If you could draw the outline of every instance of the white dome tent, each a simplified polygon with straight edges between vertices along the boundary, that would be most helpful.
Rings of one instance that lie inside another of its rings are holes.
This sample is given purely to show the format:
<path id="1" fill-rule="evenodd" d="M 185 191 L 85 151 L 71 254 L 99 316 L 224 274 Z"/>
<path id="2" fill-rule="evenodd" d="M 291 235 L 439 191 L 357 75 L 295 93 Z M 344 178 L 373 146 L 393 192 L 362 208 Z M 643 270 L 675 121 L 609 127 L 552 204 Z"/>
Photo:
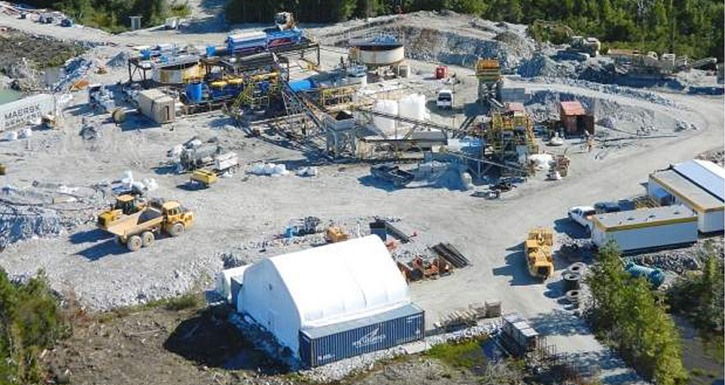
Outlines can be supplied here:
<path id="1" fill-rule="evenodd" d="M 248 315 L 274 335 L 280 344 L 288 347 L 310 367 L 371 351 L 422 338 L 424 324 L 422 311 L 410 302 L 407 285 L 384 244 L 377 236 L 369 236 L 270 258 L 251 266 L 244 271 L 241 285 L 233 295 L 238 312 Z M 315 341 L 327 338 L 324 347 L 317 346 Z"/>

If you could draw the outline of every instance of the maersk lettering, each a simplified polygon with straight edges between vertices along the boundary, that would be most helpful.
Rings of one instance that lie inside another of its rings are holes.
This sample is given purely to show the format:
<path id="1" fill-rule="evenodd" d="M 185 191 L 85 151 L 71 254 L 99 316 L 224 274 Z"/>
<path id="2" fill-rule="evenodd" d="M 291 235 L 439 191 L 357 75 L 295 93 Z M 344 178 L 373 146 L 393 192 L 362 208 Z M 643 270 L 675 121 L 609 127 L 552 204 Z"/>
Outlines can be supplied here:
<path id="1" fill-rule="evenodd" d="M 4 123 L 5 128 L 7 128 L 22 124 L 33 118 L 40 118 L 41 113 L 41 109 L 39 104 L 35 104 L 37 105 L 28 106 L 12 111 L 5 113 L 4 118 L 5 122 Z"/>

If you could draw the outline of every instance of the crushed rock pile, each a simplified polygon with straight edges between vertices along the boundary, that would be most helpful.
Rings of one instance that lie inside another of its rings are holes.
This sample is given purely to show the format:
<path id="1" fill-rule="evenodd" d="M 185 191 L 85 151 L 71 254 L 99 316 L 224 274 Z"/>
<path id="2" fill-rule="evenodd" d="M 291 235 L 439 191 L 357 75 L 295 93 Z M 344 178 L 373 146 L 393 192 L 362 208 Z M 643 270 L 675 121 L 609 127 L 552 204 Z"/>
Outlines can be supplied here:
<path id="1" fill-rule="evenodd" d="M 106 65 L 111 68 L 121 68 L 126 66 L 128 60 L 131 56 L 129 52 L 125 51 L 121 51 L 116 55 L 109 60 L 107 61 Z"/>
<path id="2" fill-rule="evenodd" d="M 565 61 L 557 62 L 547 56 L 541 55 L 537 55 L 529 60 L 523 61 L 518 68 L 517 73 L 524 78 L 539 77 L 555 78 L 576 77 L 576 67 L 571 62 Z"/>
<path id="3" fill-rule="evenodd" d="M 22 240 L 35 238 L 54 237 L 62 233 L 64 227 L 58 214 L 55 210 L 46 209 L 32 206 L 17 206 L 4 203 L 0 203 L 0 250 L 10 244 Z"/>

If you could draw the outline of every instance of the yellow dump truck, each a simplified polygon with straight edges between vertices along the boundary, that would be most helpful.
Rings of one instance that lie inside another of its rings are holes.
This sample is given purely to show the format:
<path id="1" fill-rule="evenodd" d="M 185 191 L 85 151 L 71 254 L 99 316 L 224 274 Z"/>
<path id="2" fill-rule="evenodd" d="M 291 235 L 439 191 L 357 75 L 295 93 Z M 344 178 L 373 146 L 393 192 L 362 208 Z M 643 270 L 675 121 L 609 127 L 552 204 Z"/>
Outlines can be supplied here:
<path id="1" fill-rule="evenodd" d="M 127 194 L 124 194 L 117 197 L 115 203 L 107 210 L 98 215 L 97 222 L 98 227 L 105 230 L 115 222 L 119 220 L 123 216 L 133 214 L 142 210 L 145 206 L 145 202 L 141 201 L 135 196 Z"/>
<path id="2" fill-rule="evenodd" d="M 217 174 L 213 171 L 208 169 L 198 169 L 193 171 L 190 177 L 190 182 L 194 182 L 202 184 L 204 187 L 208 187 L 217 182 L 218 178 Z"/>
<path id="3" fill-rule="evenodd" d="M 529 231 L 528 236 L 524 244 L 524 251 L 527 259 L 528 269 L 531 276 L 538 279 L 545 280 L 553 275 L 554 270 L 552 252 L 554 241 L 553 230 L 545 228 L 536 228 Z"/>
<path id="4" fill-rule="evenodd" d="M 106 231 L 116 236 L 119 243 L 124 244 L 131 251 L 137 251 L 142 247 L 146 247 L 150 246 L 158 235 L 163 232 L 173 237 L 177 237 L 193 224 L 194 220 L 194 213 L 184 208 L 178 202 L 172 201 L 168 202 L 153 202 L 134 214 L 125 216 L 109 226 Z"/>

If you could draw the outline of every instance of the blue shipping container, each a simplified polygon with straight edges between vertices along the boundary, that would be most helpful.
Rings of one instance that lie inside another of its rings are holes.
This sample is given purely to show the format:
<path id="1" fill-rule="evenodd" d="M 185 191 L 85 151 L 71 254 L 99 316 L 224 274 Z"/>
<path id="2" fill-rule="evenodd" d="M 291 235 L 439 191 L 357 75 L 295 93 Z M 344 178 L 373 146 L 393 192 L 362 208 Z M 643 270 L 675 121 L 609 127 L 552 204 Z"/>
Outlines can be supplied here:
<path id="1" fill-rule="evenodd" d="M 424 335 L 424 311 L 412 303 L 374 316 L 315 328 L 307 328 L 299 331 L 299 352 L 302 363 L 309 367 L 314 367 L 340 360 L 418 340 L 423 339 Z"/>

